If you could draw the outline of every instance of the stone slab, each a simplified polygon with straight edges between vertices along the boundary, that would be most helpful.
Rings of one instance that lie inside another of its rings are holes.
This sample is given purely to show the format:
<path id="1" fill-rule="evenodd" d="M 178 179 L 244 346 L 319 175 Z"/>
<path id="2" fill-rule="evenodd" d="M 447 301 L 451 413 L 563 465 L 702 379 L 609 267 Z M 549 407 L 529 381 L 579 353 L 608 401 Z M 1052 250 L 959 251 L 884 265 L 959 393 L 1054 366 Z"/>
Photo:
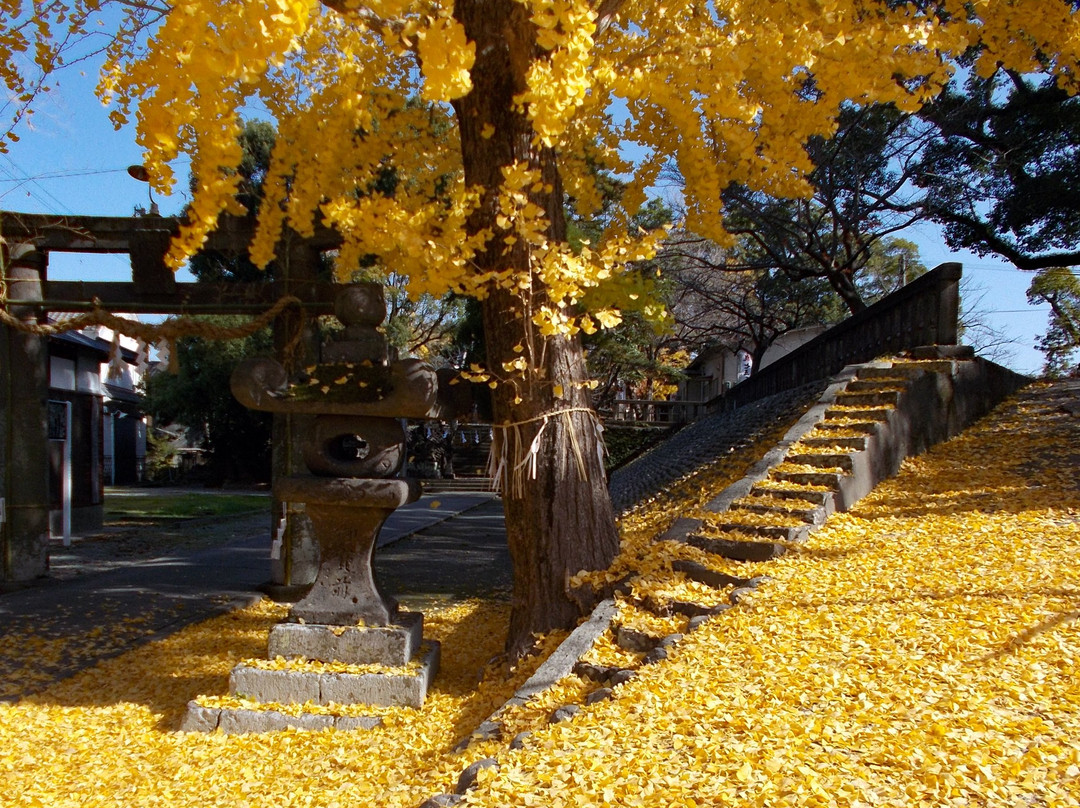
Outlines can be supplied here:
<path id="1" fill-rule="evenodd" d="M 737 540 L 690 535 L 687 539 L 687 543 L 705 551 L 731 560 L 751 562 L 760 562 L 770 560 L 784 554 L 786 550 L 785 546 L 775 542 L 751 540 Z"/>
<path id="2" fill-rule="evenodd" d="M 495 732 L 502 732 L 500 718 L 507 710 L 525 705 L 534 696 L 545 691 L 561 679 L 573 672 L 581 657 L 590 650 L 598 637 L 610 628 L 617 610 L 614 599 L 605 599 L 594 608 L 588 620 L 579 625 L 559 646 L 526 682 L 517 690 L 515 694 L 457 746 L 458 751 L 464 750 L 474 740 L 488 739 Z"/>
<path id="3" fill-rule="evenodd" d="M 271 629 L 268 641 L 268 657 L 300 658 L 329 662 L 336 661 L 352 664 L 379 664 L 394 667 L 406 665 L 419 650 L 422 641 L 423 615 L 418 612 L 399 612 L 395 625 L 368 627 L 346 627 L 315 624 L 279 623 Z"/>
<path id="4" fill-rule="evenodd" d="M 365 729 L 373 729 L 381 726 L 383 722 L 381 718 L 376 716 L 337 716 L 335 719 L 335 729 L 342 731 L 353 731 Z"/>
<path id="5" fill-rule="evenodd" d="M 227 734 L 259 733 L 284 730 L 290 728 L 312 731 L 331 729 L 343 731 L 370 730 L 382 725 L 382 719 L 376 716 L 342 716 L 306 713 L 289 715 L 279 711 L 205 707 L 192 700 L 188 705 L 180 730 L 184 732 L 212 732 L 219 729 Z"/>
<path id="6" fill-rule="evenodd" d="M 515 693 L 514 700 L 525 701 L 553 686 L 558 681 L 572 672 L 575 663 L 591 649 L 597 638 L 609 628 L 616 612 L 616 606 L 613 599 L 607 599 L 598 604 L 587 621 L 578 626 L 559 646 L 526 682 Z"/>
<path id="7" fill-rule="evenodd" d="M 432 642 L 421 663 L 420 669 L 414 674 L 373 673 L 369 674 L 324 674 L 321 683 L 321 704 L 333 703 L 348 704 L 361 703 L 379 706 L 401 706 L 417 708 L 422 707 L 429 686 L 439 666 L 440 646 L 437 642 Z"/>
<path id="8" fill-rule="evenodd" d="M 229 691 L 231 695 L 265 703 L 277 703 L 282 704 L 311 702 L 320 703 L 320 674 L 299 672 L 265 670 L 240 664 L 230 672 Z"/>
<path id="9" fill-rule="evenodd" d="M 333 716 L 308 714 L 293 716 L 274 710 L 222 709 L 219 727 L 224 734 L 261 733 L 280 730 L 289 727 L 316 731 L 333 727 Z"/>
<path id="10" fill-rule="evenodd" d="M 724 588 L 730 586 L 741 586 L 746 584 L 747 579 L 715 571 L 708 567 L 697 562 L 680 559 L 676 559 L 671 562 L 672 572 L 682 572 L 690 579 L 714 588 Z"/>
<path id="11" fill-rule="evenodd" d="M 364 703 L 379 706 L 404 706 L 418 708 L 423 705 L 427 690 L 439 667 L 440 645 L 436 642 L 431 642 L 416 673 L 370 673 L 356 674 L 334 673 L 313 673 L 284 670 L 268 670 L 242 665 L 235 667 L 230 676 L 230 693 L 260 702 L 285 704 L 310 702 L 322 705 L 333 703 L 346 704 Z"/>
<path id="12" fill-rule="evenodd" d="M 191 700 L 188 705 L 179 730 L 185 732 L 211 732 L 217 729 L 220 723 L 221 709 L 204 707 Z"/>

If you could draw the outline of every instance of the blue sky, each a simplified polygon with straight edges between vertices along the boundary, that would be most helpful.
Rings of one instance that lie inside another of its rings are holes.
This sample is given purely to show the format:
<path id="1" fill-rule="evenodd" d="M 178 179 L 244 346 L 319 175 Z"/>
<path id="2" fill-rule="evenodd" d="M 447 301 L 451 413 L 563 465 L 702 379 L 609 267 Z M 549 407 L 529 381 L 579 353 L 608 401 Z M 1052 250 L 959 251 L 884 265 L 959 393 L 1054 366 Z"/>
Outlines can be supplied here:
<path id="1" fill-rule="evenodd" d="M 131 216 L 135 206 L 148 207 L 148 186 L 131 178 L 125 168 L 142 161 L 132 127 L 115 132 L 104 109 L 93 94 L 95 74 L 72 71 L 62 74 L 58 88 L 38 103 L 31 125 L 19 128 L 20 142 L 13 145 L 8 155 L 0 155 L 0 209 L 33 213 Z M 946 261 L 961 261 L 969 287 L 969 298 L 981 295 L 980 316 L 993 331 L 1015 341 L 1008 348 L 1012 356 L 1000 360 L 1017 371 L 1038 372 L 1043 358 L 1034 348 L 1035 339 L 1046 330 L 1047 308 L 1029 306 L 1024 295 L 1032 276 L 998 260 L 948 250 L 935 226 L 923 225 L 902 235 L 918 244 L 924 262 L 929 268 Z M 57 280 L 126 280 L 131 276 L 126 257 L 52 254 L 48 276 Z M 163 215 L 176 214 L 186 202 L 181 193 L 156 200 Z M 177 163 L 177 177 L 186 177 L 186 166 Z"/>

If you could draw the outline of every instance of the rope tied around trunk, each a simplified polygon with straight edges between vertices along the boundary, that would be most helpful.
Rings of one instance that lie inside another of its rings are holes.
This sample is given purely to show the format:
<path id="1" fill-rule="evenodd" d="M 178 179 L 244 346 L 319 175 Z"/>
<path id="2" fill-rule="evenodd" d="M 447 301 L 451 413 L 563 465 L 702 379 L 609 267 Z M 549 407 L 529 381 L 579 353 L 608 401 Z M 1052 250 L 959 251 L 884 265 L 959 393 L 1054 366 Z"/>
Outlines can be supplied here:
<path id="1" fill-rule="evenodd" d="M 493 479 L 500 490 L 516 498 L 523 497 L 527 481 L 536 479 L 538 458 L 543 434 L 549 423 L 558 418 L 565 418 L 565 425 L 580 480 L 588 480 L 588 470 L 571 416 L 575 413 L 586 413 L 592 422 L 597 440 L 597 456 L 602 469 L 604 446 L 602 438 L 603 426 L 594 410 L 589 407 L 571 407 L 552 411 L 530 418 L 514 422 L 493 425 L 493 442 L 488 464 L 488 475 Z M 537 422 L 542 424 L 527 446 L 520 427 Z"/>

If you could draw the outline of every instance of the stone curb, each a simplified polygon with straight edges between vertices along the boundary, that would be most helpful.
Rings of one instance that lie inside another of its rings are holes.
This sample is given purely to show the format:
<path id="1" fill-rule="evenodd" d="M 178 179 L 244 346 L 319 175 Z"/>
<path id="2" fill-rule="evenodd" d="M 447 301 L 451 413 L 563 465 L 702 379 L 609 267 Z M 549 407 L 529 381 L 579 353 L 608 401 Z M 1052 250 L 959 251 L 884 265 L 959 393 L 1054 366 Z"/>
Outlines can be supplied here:
<path id="1" fill-rule="evenodd" d="M 615 599 L 606 599 L 596 606 L 588 619 L 577 627 L 552 653 L 548 658 L 502 707 L 497 710 L 458 745 L 455 751 L 463 751 L 474 740 L 481 740 L 498 737 L 501 732 L 500 716 L 505 710 L 526 704 L 532 697 L 546 690 L 573 671 L 574 666 L 592 647 L 596 639 L 609 629 L 616 613 Z"/>

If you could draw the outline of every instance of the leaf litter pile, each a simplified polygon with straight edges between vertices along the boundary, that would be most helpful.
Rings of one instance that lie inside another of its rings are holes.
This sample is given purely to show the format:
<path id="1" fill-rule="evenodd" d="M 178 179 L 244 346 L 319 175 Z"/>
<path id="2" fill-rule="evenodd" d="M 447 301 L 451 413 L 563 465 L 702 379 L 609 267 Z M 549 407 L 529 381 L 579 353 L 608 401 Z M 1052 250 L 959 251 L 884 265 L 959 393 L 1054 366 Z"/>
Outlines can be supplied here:
<path id="1" fill-rule="evenodd" d="M 677 488 L 623 519 L 624 549 L 610 576 L 637 575 L 620 602 L 619 625 L 657 636 L 686 630 L 686 617 L 650 613 L 641 603 L 693 599 L 706 604 L 719 596 L 704 586 L 671 572 L 672 559 L 698 562 L 734 574 L 770 577 L 737 607 L 709 619 L 670 648 L 667 660 L 639 668 L 610 698 L 583 707 L 571 720 L 548 724 L 550 710 L 568 702 L 581 703 L 595 686 L 573 675 L 505 717 L 503 740 L 476 741 L 461 753 L 453 748 L 517 688 L 543 654 L 508 671 L 487 663 L 500 649 L 508 608 L 503 602 L 472 601 L 426 613 L 425 635 L 443 642 L 443 667 L 422 710 L 379 709 L 385 725 L 367 733 L 281 731 L 262 735 L 186 734 L 175 731 L 186 702 L 200 694 L 224 693 L 229 669 L 237 662 L 261 656 L 267 632 L 284 608 L 264 603 L 180 631 L 172 636 L 98 665 L 18 703 L 0 704 L 0 806 L 416 806 L 433 794 L 451 791 L 463 767 L 492 756 L 500 765 L 480 771 L 478 786 L 466 794 L 465 804 L 486 806 L 896 805 L 1080 806 L 1080 419 L 1047 405 L 1047 387 L 1025 391 L 959 437 L 905 463 L 903 471 L 845 514 L 837 514 L 796 551 L 752 568 L 718 560 L 688 546 L 651 540 L 674 517 L 698 507 L 706 480 L 716 493 L 755 458 L 732 455 L 682 488 L 698 491 L 699 502 L 680 501 Z M 631 665 L 640 657 L 602 636 L 586 659 L 601 665 Z M 508 743 L 517 731 L 531 731 L 516 747 Z M 548 651 L 562 638 L 546 637 L 541 645 Z"/>

